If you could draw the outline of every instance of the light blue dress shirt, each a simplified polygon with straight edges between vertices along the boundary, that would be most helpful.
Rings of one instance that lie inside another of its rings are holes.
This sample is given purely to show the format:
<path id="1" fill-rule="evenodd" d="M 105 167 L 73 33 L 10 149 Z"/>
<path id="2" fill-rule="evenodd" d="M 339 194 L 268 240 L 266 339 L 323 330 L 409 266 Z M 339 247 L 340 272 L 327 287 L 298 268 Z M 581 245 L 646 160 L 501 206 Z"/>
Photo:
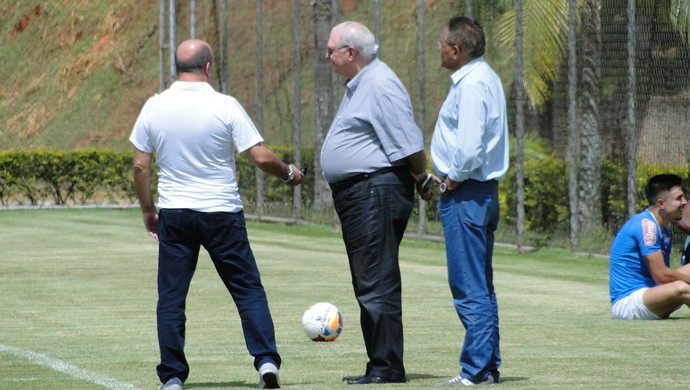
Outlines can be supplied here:
<path id="1" fill-rule="evenodd" d="M 482 56 L 466 64 L 451 75 L 451 88 L 440 110 L 432 139 L 430 152 L 434 169 L 440 178 L 447 176 L 454 181 L 460 182 L 470 179 L 481 181 L 502 180 L 509 166 L 509 145 L 506 106 L 506 102 L 501 81 L 498 76 L 486 63 Z"/>
<path id="2" fill-rule="evenodd" d="M 344 96 L 338 111 L 329 130 L 321 151 L 321 168 L 328 182 L 333 183 L 346 179 L 359 173 L 366 173 L 397 165 L 404 165 L 402 159 L 424 149 L 423 135 L 414 120 L 411 102 L 408 94 L 402 83 L 390 68 L 378 59 L 374 59 L 346 84 Z"/>

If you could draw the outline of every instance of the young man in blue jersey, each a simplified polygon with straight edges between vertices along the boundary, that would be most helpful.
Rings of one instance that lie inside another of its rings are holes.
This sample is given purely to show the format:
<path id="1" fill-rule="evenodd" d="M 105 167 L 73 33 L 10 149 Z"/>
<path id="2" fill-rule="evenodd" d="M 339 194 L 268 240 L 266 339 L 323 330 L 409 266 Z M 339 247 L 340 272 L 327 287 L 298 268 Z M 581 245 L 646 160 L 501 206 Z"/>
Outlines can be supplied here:
<path id="1" fill-rule="evenodd" d="M 682 180 L 678 175 L 662 174 L 651 178 L 644 189 L 649 206 L 624 224 L 614 240 L 610 254 L 610 266 L 609 279 L 613 319 L 665 319 L 684 304 L 690 306 L 690 264 L 674 270 L 670 268 L 671 240 L 668 224 L 682 220 L 683 210 L 687 203 L 682 188 Z"/>

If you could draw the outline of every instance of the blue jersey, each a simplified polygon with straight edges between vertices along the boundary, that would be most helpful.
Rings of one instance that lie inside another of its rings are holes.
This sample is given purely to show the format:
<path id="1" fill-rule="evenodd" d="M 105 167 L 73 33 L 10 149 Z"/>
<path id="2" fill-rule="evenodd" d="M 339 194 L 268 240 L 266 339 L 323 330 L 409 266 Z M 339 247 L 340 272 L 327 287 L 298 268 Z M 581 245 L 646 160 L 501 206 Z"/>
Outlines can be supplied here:
<path id="1" fill-rule="evenodd" d="M 615 237 L 611 248 L 609 270 L 610 297 L 612 304 L 624 297 L 641 288 L 659 285 L 652 277 L 648 266 L 643 257 L 655 252 L 661 250 L 666 266 L 670 266 L 671 238 L 669 230 L 665 227 L 661 229 L 651 212 L 645 210 L 627 221 Z"/>

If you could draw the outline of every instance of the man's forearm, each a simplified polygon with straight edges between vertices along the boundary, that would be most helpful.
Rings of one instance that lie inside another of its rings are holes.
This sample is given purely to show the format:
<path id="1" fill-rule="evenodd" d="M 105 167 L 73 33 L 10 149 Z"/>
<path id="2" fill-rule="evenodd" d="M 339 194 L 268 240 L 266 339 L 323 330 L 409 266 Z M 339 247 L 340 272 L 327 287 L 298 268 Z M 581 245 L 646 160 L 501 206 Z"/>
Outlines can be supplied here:
<path id="1" fill-rule="evenodd" d="M 155 211 L 155 206 L 151 189 L 150 182 L 150 174 L 145 173 L 140 171 L 135 168 L 135 175 L 134 173 L 135 181 L 135 187 L 139 202 L 142 212 L 148 212 Z"/>
<path id="2" fill-rule="evenodd" d="M 423 180 L 427 169 L 427 161 L 425 151 L 421 150 L 408 156 L 404 159 L 407 165 L 415 178 L 416 182 L 417 181 Z"/>
<path id="3" fill-rule="evenodd" d="M 155 205 L 153 199 L 153 194 L 151 188 L 151 163 L 152 157 L 151 155 L 137 150 L 135 152 L 133 164 L 134 174 L 134 180 L 135 188 L 142 212 L 156 212 Z"/>

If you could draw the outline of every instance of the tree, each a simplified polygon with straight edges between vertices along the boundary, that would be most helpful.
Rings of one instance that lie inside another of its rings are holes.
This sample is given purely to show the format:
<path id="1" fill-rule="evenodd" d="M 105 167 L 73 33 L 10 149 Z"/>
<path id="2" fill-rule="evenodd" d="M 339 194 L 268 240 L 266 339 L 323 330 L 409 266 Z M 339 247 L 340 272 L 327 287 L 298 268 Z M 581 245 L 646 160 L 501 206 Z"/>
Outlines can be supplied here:
<path id="1" fill-rule="evenodd" d="M 516 163 L 517 169 L 516 175 L 517 187 L 517 244 L 518 250 L 522 249 L 524 241 L 525 211 L 524 204 L 525 200 L 524 181 L 524 148 L 523 144 L 524 136 L 524 93 L 523 76 L 524 72 L 523 65 L 523 37 L 522 14 L 522 0 L 515 0 L 516 49 L 515 75 L 516 109 L 516 128 L 517 150 L 517 159 Z"/>
<path id="2" fill-rule="evenodd" d="M 301 91 L 302 71 L 301 64 L 302 60 L 301 51 L 301 0 L 294 0 L 293 37 L 293 64 L 294 86 L 294 108 L 293 136 L 294 156 L 294 161 L 297 166 L 302 166 L 301 159 L 301 113 L 302 109 L 301 100 Z M 301 219 L 302 196 L 301 191 L 301 186 L 296 186 L 293 191 L 293 216 L 295 220 Z"/>
<path id="3" fill-rule="evenodd" d="M 628 34 L 627 49 L 628 56 L 627 60 L 628 64 L 628 79 L 627 98 L 628 104 L 627 117 L 628 121 L 627 126 L 628 133 L 626 139 L 630 141 L 626 143 L 626 154 L 628 165 L 628 171 L 626 179 L 627 196 L 626 200 L 627 204 L 628 218 L 632 218 L 636 212 L 636 187 L 637 165 L 637 143 L 632 141 L 637 140 L 636 130 L 635 109 L 636 83 L 636 74 L 635 70 L 636 50 L 635 5 L 635 0 L 628 0 L 627 15 Z"/>
<path id="4" fill-rule="evenodd" d="M 325 56 L 331 25 L 331 0 L 316 0 L 313 4 L 314 10 L 313 14 L 315 45 L 316 49 L 315 86 L 316 108 L 316 122 L 314 146 L 314 204 L 314 210 L 322 210 L 331 206 L 332 200 L 328 184 L 321 173 L 320 155 L 325 135 L 329 128 L 332 116 L 331 97 L 332 73 L 330 63 Z"/>
<path id="5" fill-rule="evenodd" d="M 424 41 L 424 25 L 425 7 L 424 0 L 417 0 L 416 5 L 417 33 L 417 65 L 419 86 L 416 119 L 417 117 L 417 124 L 424 135 L 424 127 L 426 113 L 425 106 L 425 76 L 426 68 L 424 58 L 425 58 Z M 418 232 L 420 236 L 426 233 L 426 202 L 420 198 L 418 199 L 419 211 L 419 221 Z"/>
<path id="6" fill-rule="evenodd" d="M 569 179 L 569 192 L 571 216 L 571 247 L 576 246 L 577 236 L 601 219 L 601 200 L 592 201 L 591 196 L 599 196 L 598 184 L 602 153 L 598 116 L 601 89 L 600 82 L 601 60 L 600 55 L 602 35 L 601 28 L 601 0 L 532 0 L 524 4 L 525 46 L 525 68 L 524 87 L 532 110 L 539 110 L 551 99 L 550 88 L 554 84 L 563 60 L 567 58 L 575 62 L 575 41 L 578 36 L 583 47 L 581 58 L 582 75 L 578 84 L 575 65 L 569 67 L 568 95 L 570 101 L 568 127 L 569 136 L 568 159 L 572 164 Z M 653 16 L 655 24 L 662 23 L 677 31 L 690 46 L 690 0 L 639 0 L 635 2 L 626 1 L 628 17 L 626 28 L 634 30 L 637 23 L 630 15 L 636 11 Z M 628 210 L 635 210 L 634 191 L 636 153 L 634 149 L 638 141 L 636 137 L 634 118 L 630 119 L 631 112 L 643 110 L 629 105 L 646 97 L 634 95 L 639 83 L 654 83 L 652 78 L 646 79 L 635 73 L 634 61 L 644 61 L 649 52 L 639 52 L 633 48 L 634 54 L 628 54 L 627 72 L 618 79 L 628 79 L 628 109 L 620 119 L 621 123 L 627 119 L 628 133 L 622 138 L 626 141 L 628 169 L 627 186 L 628 195 L 626 201 Z M 500 19 L 496 32 L 496 40 L 511 61 L 515 54 L 514 14 L 510 10 Z M 628 31 L 628 46 L 645 38 L 633 31 Z M 580 127 L 577 123 L 576 87 L 580 87 Z M 576 17 L 567 18 L 567 10 L 578 11 L 581 19 L 581 26 L 578 30 Z M 625 2 L 606 1 L 606 7 L 617 7 Z M 572 32 L 569 40 L 565 38 L 568 31 Z M 566 52 L 566 41 L 572 49 Z M 588 224 L 580 229 L 580 222 Z M 597 219 L 589 219 L 590 215 Z"/>
<path id="7" fill-rule="evenodd" d="M 570 225 L 570 246 L 573 251 L 577 248 L 579 229 L 577 214 L 578 206 L 577 190 L 578 186 L 577 167 L 578 146 L 577 117 L 577 102 L 576 98 L 577 86 L 576 38 L 577 26 L 576 6 L 577 0 L 569 0 L 568 37 L 568 159 L 569 163 L 568 184 L 568 192 L 570 215 L 569 219 Z"/>
<path id="8" fill-rule="evenodd" d="M 264 102 L 263 95 L 263 73 L 264 69 L 263 62 L 263 45 L 262 0 L 256 0 L 256 20 L 255 24 L 256 40 L 256 66 L 257 70 L 256 75 L 256 88 L 255 103 L 257 108 L 256 121 L 257 127 L 260 133 L 263 134 L 264 120 L 264 113 L 263 106 Z M 264 173 L 257 167 L 255 168 L 256 186 L 256 208 L 259 219 L 263 216 L 265 211 L 264 198 Z"/>
<path id="9" fill-rule="evenodd" d="M 220 89 L 222 94 L 228 94 L 228 39 L 228 25 L 227 21 L 228 15 L 228 0 L 221 0 L 220 12 L 216 12 L 217 17 L 219 18 L 218 23 L 219 27 L 220 43 L 219 63 L 220 65 L 218 70 L 220 82 Z M 217 4 L 215 8 L 218 8 Z"/>
<path id="10" fill-rule="evenodd" d="M 578 179 L 578 224 L 581 234 L 601 225 L 602 218 L 601 209 L 601 194 L 600 190 L 601 178 L 602 153 L 601 136 L 599 126 L 599 112 L 601 69 L 601 21 L 600 17 L 601 5 L 600 0 L 585 0 L 581 18 L 581 32 L 583 39 L 582 59 L 583 63 L 582 72 L 580 102 L 581 117 L 580 140 L 581 149 L 580 153 Z"/>

